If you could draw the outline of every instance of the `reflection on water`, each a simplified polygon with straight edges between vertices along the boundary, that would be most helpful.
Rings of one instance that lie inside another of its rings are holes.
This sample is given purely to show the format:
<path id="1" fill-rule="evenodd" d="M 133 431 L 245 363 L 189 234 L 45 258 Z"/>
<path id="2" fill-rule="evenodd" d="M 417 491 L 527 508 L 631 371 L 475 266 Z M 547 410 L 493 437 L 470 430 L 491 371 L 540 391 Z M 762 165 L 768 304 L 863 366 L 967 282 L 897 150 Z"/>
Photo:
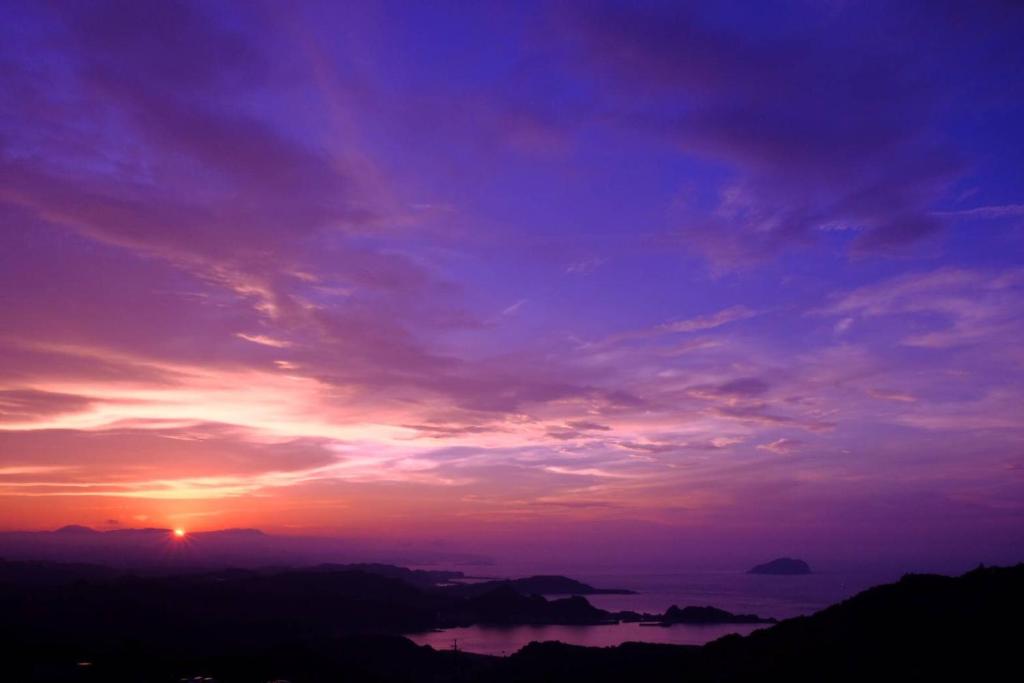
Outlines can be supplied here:
<path id="1" fill-rule="evenodd" d="M 666 627 L 652 626 L 642 626 L 636 623 L 619 624 L 586 626 L 553 625 L 500 627 L 496 626 L 476 626 L 448 629 L 444 631 L 409 635 L 410 639 L 421 645 L 429 645 L 436 649 L 450 649 L 456 641 L 460 650 L 482 654 L 503 655 L 511 654 L 533 641 L 559 641 L 570 644 L 601 647 L 612 646 L 631 641 L 693 645 L 701 645 L 731 633 L 748 634 L 764 625 L 692 625 L 678 624 Z"/>

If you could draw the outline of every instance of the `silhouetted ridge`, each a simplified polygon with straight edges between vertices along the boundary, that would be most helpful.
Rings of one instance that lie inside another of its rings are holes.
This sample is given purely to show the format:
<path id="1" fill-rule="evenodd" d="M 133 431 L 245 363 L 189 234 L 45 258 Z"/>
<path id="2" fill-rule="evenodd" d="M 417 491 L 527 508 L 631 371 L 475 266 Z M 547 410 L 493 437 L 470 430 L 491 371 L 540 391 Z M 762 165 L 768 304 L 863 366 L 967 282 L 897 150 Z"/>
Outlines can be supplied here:
<path id="1" fill-rule="evenodd" d="M 360 571 L 398 579 L 420 587 L 432 587 L 445 585 L 454 580 L 464 578 L 464 573 L 460 571 L 432 570 L 415 570 L 393 565 L 378 563 L 359 563 L 355 564 L 328 564 L 318 565 L 309 569 L 309 571 L 328 571 L 349 570 Z"/>
<path id="2" fill-rule="evenodd" d="M 76 525 L 72 524 L 63 526 L 55 530 L 53 533 L 62 534 L 74 534 L 79 535 L 101 533 L 89 527 L 81 525 Z"/>

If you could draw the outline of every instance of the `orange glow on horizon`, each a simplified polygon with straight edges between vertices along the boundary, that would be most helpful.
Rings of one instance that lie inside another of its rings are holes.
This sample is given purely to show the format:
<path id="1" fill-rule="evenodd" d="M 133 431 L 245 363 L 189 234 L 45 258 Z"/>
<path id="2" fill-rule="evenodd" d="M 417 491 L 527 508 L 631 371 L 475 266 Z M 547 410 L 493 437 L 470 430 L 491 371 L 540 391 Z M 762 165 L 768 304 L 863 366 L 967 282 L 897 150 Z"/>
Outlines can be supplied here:
<path id="1" fill-rule="evenodd" d="M 175 528 L 173 531 L 173 536 L 177 539 L 183 539 L 186 535 L 186 531 L 182 528 Z"/>

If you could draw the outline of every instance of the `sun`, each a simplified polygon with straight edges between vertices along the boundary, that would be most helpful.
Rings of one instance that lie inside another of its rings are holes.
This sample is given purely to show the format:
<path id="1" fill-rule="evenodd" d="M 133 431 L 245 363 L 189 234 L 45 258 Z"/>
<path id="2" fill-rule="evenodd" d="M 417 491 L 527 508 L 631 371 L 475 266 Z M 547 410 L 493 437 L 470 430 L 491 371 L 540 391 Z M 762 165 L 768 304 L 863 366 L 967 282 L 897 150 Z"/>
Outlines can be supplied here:
<path id="1" fill-rule="evenodd" d="M 173 536 L 177 539 L 183 539 L 186 535 L 185 529 L 181 528 L 175 528 L 173 531 Z"/>

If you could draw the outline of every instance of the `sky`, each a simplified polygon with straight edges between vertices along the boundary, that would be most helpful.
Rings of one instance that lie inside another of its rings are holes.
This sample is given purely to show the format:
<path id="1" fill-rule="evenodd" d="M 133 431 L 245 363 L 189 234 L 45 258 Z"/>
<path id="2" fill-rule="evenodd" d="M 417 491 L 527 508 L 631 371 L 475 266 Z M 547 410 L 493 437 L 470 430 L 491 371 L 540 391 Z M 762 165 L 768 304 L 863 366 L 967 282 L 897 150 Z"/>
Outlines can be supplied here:
<path id="1" fill-rule="evenodd" d="M 352 2 L 5 2 L 0 10 L 0 516 L 0 529 L 159 527 L 257 527 L 273 533 L 363 538 L 571 562 L 723 563 L 791 554 L 835 564 L 881 558 L 910 565 L 1022 560 L 1024 525 L 1024 8 L 1013 2 L 723 2 Z"/>

